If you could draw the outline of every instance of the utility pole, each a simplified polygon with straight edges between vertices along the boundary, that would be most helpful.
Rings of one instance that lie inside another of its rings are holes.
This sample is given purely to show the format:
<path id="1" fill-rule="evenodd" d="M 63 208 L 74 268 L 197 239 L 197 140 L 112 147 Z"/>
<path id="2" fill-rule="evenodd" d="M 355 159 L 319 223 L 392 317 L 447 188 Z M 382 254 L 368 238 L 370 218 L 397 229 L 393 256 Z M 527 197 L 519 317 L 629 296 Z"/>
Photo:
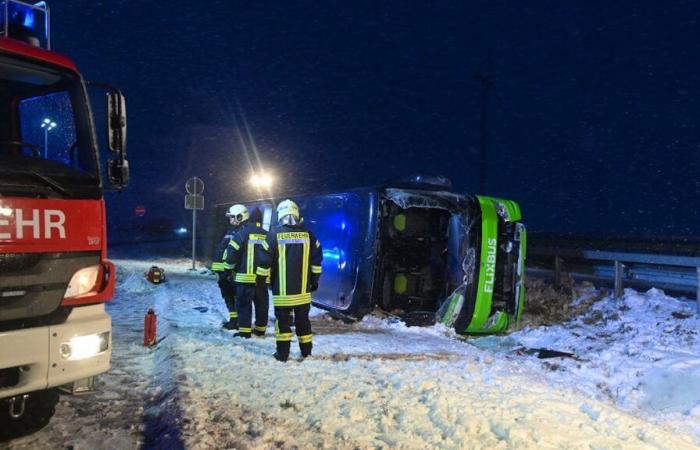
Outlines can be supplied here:
<path id="1" fill-rule="evenodd" d="M 493 87 L 494 79 L 490 74 L 476 74 L 473 79 L 480 82 L 482 87 L 481 98 L 480 133 L 479 168 L 479 193 L 483 195 L 486 191 L 486 181 L 488 165 L 489 135 L 488 118 L 490 94 Z"/>
<path id="2" fill-rule="evenodd" d="M 488 172 L 489 148 L 490 141 L 489 136 L 489 110 L 491 93 L 494 85 L 493 52 L 494 43 L 492 37 L 488 35 L 486 43 L 486 68 L 472 77 L 481 84 L 480 131 L 479 170 L 479 193 L 483 195 L 486 193 L 487 176 Z"/>

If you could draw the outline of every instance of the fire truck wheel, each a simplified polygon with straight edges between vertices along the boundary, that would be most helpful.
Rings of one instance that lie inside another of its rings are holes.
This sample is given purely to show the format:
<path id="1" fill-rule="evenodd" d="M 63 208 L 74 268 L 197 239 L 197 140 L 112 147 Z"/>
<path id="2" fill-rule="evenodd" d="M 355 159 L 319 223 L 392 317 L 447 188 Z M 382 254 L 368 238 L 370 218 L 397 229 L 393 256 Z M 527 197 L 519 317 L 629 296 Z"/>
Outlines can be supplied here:
<path id="1" fill-rule="evenodd" d="M 28 435 L 33 433 L 41 429 L 47 425 L 54 414 L 56 406 L 59 400 L 59 390 L 54 388 L 30 393 L 29 397 L 26 401 L 24 414 L 19 418 L 16 419 L 11 417 L 9 411 L 9 403 L 5 400 L 0 400 L 0 442 Z"/>

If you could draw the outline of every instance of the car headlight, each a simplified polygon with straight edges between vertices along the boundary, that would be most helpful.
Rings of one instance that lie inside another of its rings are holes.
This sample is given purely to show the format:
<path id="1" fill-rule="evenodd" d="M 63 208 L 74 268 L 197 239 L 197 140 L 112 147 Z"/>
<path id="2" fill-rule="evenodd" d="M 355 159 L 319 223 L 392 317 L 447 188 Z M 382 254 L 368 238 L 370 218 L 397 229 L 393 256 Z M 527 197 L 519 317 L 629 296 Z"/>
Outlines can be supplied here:
<path id="1" fill-rule="evenodd" d="M 104 332 L 102 333 L 75 337 L 66 342 L 62 343 L 59 349 L 62 358 L 68 360 L 80 360 L 89 358 L 97 355 L 107 350 L 109 347 L 110 332 Z"/>
<path id="2" fill-rule="evenodd" d="M 65 293 L 64 297 L 69 298 L 78 296 L 90 292 L 95 286 L 100 269 L 100 267 L 96 265 L 78 270 L 71 279 Z"/>

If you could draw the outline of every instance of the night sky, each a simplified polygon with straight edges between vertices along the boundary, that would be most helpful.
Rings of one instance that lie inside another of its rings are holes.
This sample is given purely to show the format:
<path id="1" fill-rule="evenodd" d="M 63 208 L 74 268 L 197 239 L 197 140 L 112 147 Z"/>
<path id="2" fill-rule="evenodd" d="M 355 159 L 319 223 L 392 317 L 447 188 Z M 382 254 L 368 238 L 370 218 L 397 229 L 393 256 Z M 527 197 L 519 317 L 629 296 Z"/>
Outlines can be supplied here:
<path id="1" fill-rule="evenodd" d="M 207 204 L 251 195 L 246 186 L 250 172 L 237 130 L 246 138 L 246 123 L 261 159 L 280 179 L 278 191 L 307 192 L 378 184 L 387 179 L 413 173 L 442 174 L 452 179 L 457 191 L 478 192 L 481 95 L 483 90 L 475 75 L 490 74 L 494 80 L 489 106 L 489 154 L 485 193 L 520 201 L 530 230 L 598 234 L 664 235 L 697 235 L 700 231 L 700 22 L 700 6 L 694 1 L 602 2 L 518 1 L 438 2 L 386 1 L 305 2 L 173 1 L 168 2 L 56 0 L 52 1 L 53 48 L 74 58 L 88 80 L 109 82 L 122 88 L 127 96 L 132 184 L 122 195 L 108 195 L 112 229 L 133 225 L 135 221 L 169 218 L 178 226 L 189 223 L 182 207 L 185 179 L 195 174 L 205 179 Z M 134 218 L 133 208 L 140 203 L 148 208 L 145 218 Z"/>

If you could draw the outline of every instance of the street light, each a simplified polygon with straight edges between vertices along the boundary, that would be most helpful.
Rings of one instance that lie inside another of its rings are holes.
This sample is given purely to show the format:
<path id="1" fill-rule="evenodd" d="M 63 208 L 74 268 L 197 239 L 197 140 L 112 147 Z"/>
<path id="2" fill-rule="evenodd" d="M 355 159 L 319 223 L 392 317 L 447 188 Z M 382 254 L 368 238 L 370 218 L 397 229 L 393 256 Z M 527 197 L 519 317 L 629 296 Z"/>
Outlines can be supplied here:
<path id="1" fill-rule="evenodd" d="M 46 117 L 41 124 L 41 128 L 44 129 L 44 133 L 45 137 L 44 142 L 44 159 L 48 159 L 48 132 L 56 128 L 57 124 L 51 120 Z"/>
<path id="2" fill-rule="evenodd" d="M 254 188 L 261 189 L 269 189 L 273 186 L 274 181 L 273 177 L 269 174 L 263 173 L 256 174 L 255 172 L 250 179 L 250 183 Z"/>

